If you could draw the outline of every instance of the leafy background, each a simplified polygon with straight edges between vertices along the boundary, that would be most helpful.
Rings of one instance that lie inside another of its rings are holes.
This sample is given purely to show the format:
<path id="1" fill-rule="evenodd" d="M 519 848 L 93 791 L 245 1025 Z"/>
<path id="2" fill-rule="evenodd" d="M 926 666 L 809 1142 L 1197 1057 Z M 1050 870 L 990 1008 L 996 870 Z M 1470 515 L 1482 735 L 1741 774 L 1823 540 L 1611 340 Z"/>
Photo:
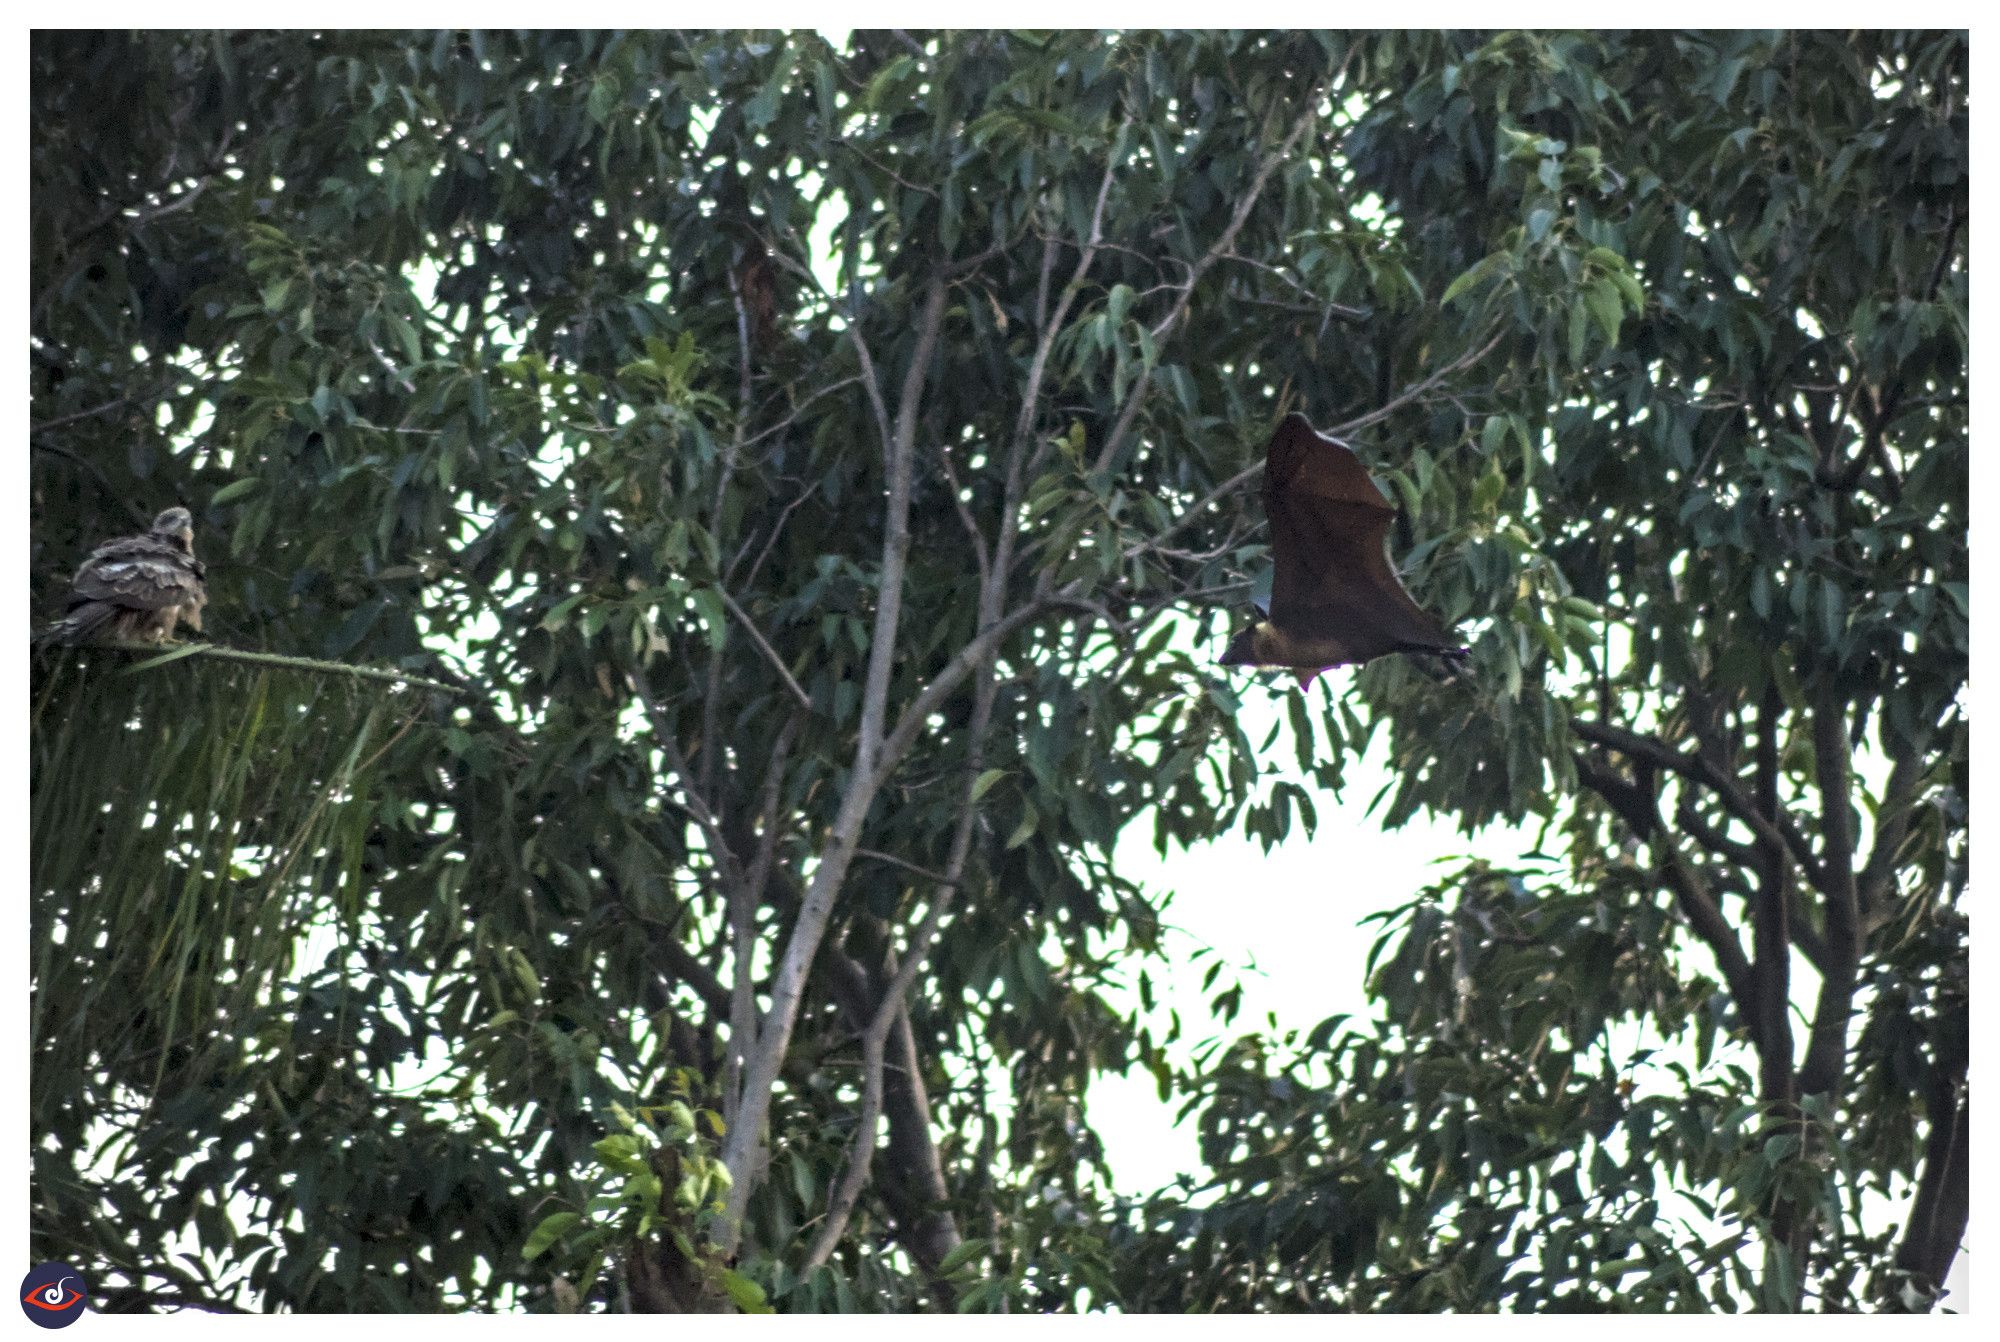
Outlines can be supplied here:
<path id="1" fill-rule="evenodd" d="M 38 33 L 31 42 L 31 601 L 53 611 L 76 555 L 176 500 L 194 507 L 220 643 L 403 671 L 448 690 L 199 656 L 139 669 L 118 653 L 37 655 L 31 672 L 34 1251 L 85 1266 L 110 1309 L 1927 1309 L 1965 1224 L 1967 45 L 1964 34 L 346 33 Z M 1383 918 L 1368 1019 L 1242 1024 L 1229 980 L 1164 1022 L 1130 991 L 1158 958 L 1172 890 L 1115 858 L 1135 836 L 1166 856 L 1219 835 L 1298 842 L 1371 746 L 1394 778 L 1371 815 L 1531 828 L 1530 853 L 1454 866 Z M 1264 438 L 1288 407 L 1348 438 L 1403 507 L 1392 543 L 1412 587 L 1472 644 L 1466 673 L 1386 659 L 1266 721 L 1208 655 L 1252 599 L 1266 557 L 1252 493 Z M 1091 1081 L 1137 1068 L 1200 1132 L 1202 1177 L 1149 1197 L 1110 1184 Z"/>

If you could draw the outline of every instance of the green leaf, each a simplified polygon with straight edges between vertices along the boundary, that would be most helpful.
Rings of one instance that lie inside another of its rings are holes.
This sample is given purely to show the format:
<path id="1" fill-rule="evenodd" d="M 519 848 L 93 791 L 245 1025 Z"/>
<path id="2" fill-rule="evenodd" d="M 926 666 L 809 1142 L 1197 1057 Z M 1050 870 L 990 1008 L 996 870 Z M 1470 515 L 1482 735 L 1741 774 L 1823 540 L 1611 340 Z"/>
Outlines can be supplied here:
<path id="1" fill-rule="evenodd" d="M 988 1310 L 993 1303 L 999 1299 L 1001 1291 L 1001 1283 L 990 1279 L 981 1282 L 959 1297 L 956 1307 L 957 1312 L 964 1313 L 982 1312 Z"/>
<path id="2" fill-rule="evenodd" d="M 210 645 L 202 643 L 188 643 L 176 648 L 169 652 L 143 660 L 124 669 L 124 674 L 133 674 L 171 663 L 204 651 Z"/>
<path id="3" fill-rule="evenodd" d="M 937 1266 L 938 1276 L 949 1277 L 960 1268 L 989 1252 L 989 1242 L 981 1238 L 971 1238 L 963 1241 L 948 1253 Z"/>
<path id="4" fill-rule="evenodd" d="M 1607 278 L 1618 287 L 1628 307 L 1635 313 L 1644 311 L 1646 301 L 1645 292 L 1638 279 L 1622 265 L 1609 271 Z"/>
<path id="5" fill-rule="evenodd" d="M 1107 300 L 1107 312 L 1113 327 L 1122 327 L 1134 295 L 1132 289 L 1127 285 L 1121 283 L 1113 285 Z"/>
<path id="6" fill-rule="evenodd" d="M 710 649 L 717 652 L 721 651 L 726 644 L 728 631 L 725 615 L 725 607 L 718 590 L 709 586 L 692 590 L 689 596 L 704 624 L 704 630 Z"/>
<path id="7" fill-rule="evenodd" d="M 901 55 L 884 66 L 871 80 L 861 99 L 864 108 L 873 109 L 879 107 L 888 89 L 904 78 L 915 66 L 915 60 L 909 55 Z"/>
<path id="8" fill-rule="evenodd" d="M 420 362 L 422 358 L 422 346 L 417 332 L 410 322 L 397 313 L 390 312 L 385 315 L 392 332 L 396 335 L 398 342 L 407 361 L 412 364 Z"/>
<path id="9" fill-rule="evenodd" d="M 1447 306 L 1454 300 L 1497 272 L 1508 260 L 1506 253 L 1496 252 L 1482 259 L 1456 277 L 1446 289 L 1439 301 L 1440 306 Z"/>
<path id="10" fill-rule="evenodd" d="M 1570 306 L 1568 318 L 1568 351 L 1570 364 L 1577 365 L 1582 364 L 1588 330 L 1589 312 L 1586 303 L 1579 301 Z"/>
<path id="11" fill-rule="evenodd" d="M 543 629 L 553 632 L 561 629 L 574 609 L 587 598 L 588 593 L 576 593 L 562 600 L 545 615 L 540 624 Z"/>
<path id="12" fill-rule="evenodd" d="M 754 131 L 768 127 L 775 119 L 793 70 L 792 61 L 784 59 L 781 51 L 779 59 L 775 61 L 771 72 L 756 94 L 744 106 L 745 124 Z"/>
<path id="13" fill-rule="evenodd" d="M 592 120 L 601 126 L 607 123 L 618 104 L 622 91 L 620 81 L 614 73 L 604 72 L 596 76 L 592 83 L 587 101 L 587 111 Z"/>
<path id="14" fill-rule="evenodd" d="M 756 1282 L 733 1269 L 723 1268 L 721 1274 L 724 1289 L 740 1311 L 749 1314 L 767 1314 L 773 1312 L 767 1301 L 763 1288 Z"/>
<path id="15" fill-rule="evenodd" d="M 323 645 L 322 655 L 330 660 L 339 658 L 354 648 L 366 635 L 390 603 L 388 598 L 380 598 L 366 602 L 353 610 Z"/>
<path id="16" fill-rule="evenodd" d="M 1608 345 L 1616 346 L 1624 312 L 1624 307 L 1619 287 L 1608 278 L 1601 278 L 1594 283 L 1586 293 L 1586 301 L 1604 334 Z"/>
<path id="17" fill-rule="evenodd" d="M 983 771 L 975 781 L 970 793 L 970 801 L 977 803 L 989 789 L 1002 778 L 1008 776 L 1009 770 L 994 768 Z"/>
<path id="18" fill-rule="evenodd" d="M 522 1248 L 523 1260 L 531 1260 L 538 1257 L 559 1241 L 568 1230 L 579 1223 L 582 1219 L 579 1213 L 560 1210 L 545 1217 L 528 1236 Z"/>
<path id="19" fill-rule="evenodd" d="M 1029 804 L 1021 821 L 1006 842 L 1005 847 L 1009 851 L 1020 846 L 1034 835 L 1038 827 L 1039 817 L 1033 806 Z"/>

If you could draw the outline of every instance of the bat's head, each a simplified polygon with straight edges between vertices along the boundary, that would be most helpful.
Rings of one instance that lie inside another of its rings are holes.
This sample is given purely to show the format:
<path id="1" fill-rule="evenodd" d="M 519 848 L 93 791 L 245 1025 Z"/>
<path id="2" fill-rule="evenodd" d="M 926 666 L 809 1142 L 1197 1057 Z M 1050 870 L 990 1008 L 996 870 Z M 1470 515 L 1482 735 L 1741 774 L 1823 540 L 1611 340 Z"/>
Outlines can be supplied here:
<path id="1" fill-rule="evenodd" d="M 193 533 L 191 513 L 185 508 L 177 506 L 166 509 L 155 518 L 149 529 L 152 534 L 174 541 L 182 548 L 191 550 Z"/>
<path id="2" fill-rule="evenodd" d="M 1258 655 L 1256 635 L 1260 626 L 1253 624 L 1235 635 L 1219 659 L 1222 666 L 1258 665 Z"/>

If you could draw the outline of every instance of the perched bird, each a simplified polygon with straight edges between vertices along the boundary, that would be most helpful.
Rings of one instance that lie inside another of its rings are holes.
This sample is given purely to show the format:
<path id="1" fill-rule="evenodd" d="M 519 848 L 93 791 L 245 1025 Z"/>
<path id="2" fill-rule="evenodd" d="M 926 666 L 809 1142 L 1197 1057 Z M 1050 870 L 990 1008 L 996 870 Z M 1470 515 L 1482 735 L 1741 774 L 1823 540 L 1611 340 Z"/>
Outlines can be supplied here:
<path id="1" fill-rule="evenodd" d="M 194 556 L 191 514 L 183 507 L 172 507 L 160 513 L 145 533 L 104 542 L 91 552 L 75 575 L 65 617 L 48 630 L 45 639 L 70 645 L 91 640 L 167 642 L 182 620 L 199 632 L 206 595 L 204 565 Z"/>
<path id="2" fill-rule="evenodd" d="M 1262 494 L 1271 528 L 1274 572 L 1268 616 L 1236 635 L 1221 657 L 1222 664 L 1289 668 L 1305 686 L 1324 669 L 1398 652 L 1464 656 L 1466 651 L 1441 624 L 1415 604 L 1385 557 L 1385 540 L 1395 510 L 1350 449 L 1318 433 L 1303 416 L 1293 412 L 1280 424 L 1269 445 Z"/>

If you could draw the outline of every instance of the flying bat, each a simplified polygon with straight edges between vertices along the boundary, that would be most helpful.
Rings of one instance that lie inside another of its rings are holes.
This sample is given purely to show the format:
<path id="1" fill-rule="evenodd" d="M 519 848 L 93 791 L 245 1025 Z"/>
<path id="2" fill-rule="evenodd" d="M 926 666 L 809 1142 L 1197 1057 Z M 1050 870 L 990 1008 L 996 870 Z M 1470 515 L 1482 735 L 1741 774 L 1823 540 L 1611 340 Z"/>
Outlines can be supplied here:
<path id="1" fill-rule="evenodd" d="M 206 602 L 205 567 L 194 555 L 191 515 L 186 508 L 172 507 L 159 514 L 145 533 L 106 541 L 93 550 L 76 572 L 65 617 L 49 629 L 46 639 L 71 644 L 92 640 L 167 642 L 181 621 L 200 631 L 202 609 Z"/>
<path id="2" fill-rule="evenodd" d="M 1389 653 L 1429 653 L 1461 657 L 1467 653 L 1450 632 L 1412 600 L 1385 556 L 1385 541 L 1395 510 L 1350 449 L 1314 430 L 1302 414 L 1288 414 L 1269 443 L 1262 493 L 1271 529 L 1274 572 L 1268 616 L 1236 635 L 1221 657 L 1221 664 L 1282 667 L 1291 670 L 1304 686 L 1329 667 L 1361 663 Z"/>

